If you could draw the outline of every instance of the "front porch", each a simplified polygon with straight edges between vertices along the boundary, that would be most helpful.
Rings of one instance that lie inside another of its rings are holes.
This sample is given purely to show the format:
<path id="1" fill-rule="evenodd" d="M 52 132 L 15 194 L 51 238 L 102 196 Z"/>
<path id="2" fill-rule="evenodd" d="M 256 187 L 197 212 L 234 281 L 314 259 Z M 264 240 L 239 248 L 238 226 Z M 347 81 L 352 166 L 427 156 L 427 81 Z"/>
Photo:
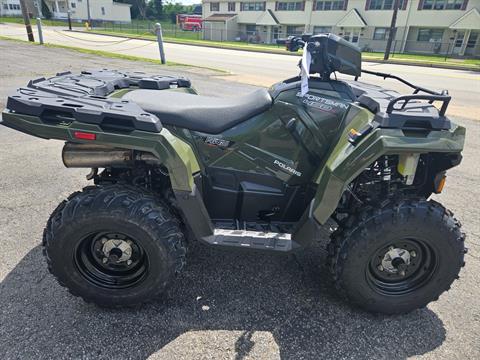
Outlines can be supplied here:
<path id="1" fill-rule="evenodd" d="M 68 17 L 68 5 L 67 1 L 57 0 L 51 1 L 53 0 L 46 0 L 45 2 L 47 6 L 50 10 L 54 19 L 67 19 Z"/>

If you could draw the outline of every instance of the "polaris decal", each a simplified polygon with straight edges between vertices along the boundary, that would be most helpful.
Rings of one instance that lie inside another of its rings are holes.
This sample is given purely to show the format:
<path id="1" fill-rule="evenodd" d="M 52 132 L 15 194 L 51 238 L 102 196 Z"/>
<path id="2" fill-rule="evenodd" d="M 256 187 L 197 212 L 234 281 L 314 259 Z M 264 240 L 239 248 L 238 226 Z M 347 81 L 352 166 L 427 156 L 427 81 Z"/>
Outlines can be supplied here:
<path id="1" fill-rule="evenodd" d="M 308 93 L 303 96 L 302 97 L 301 92 L 297 92 L 296 96 L 302 99 L 302 103 L 306 105 L 325 112 L 335 113 L 339 111 L 343 111 L 348 109 L 349 104 L 343 102 L 314 95 Z"/>
<path id="2" fill-rule="evenodd" d="M 274 164 L 277 165 L 283 169 L 295 175 L 300 177 L 302 174 L 302 173 L 292 168 L 277 160 L 274 160 Z"/>

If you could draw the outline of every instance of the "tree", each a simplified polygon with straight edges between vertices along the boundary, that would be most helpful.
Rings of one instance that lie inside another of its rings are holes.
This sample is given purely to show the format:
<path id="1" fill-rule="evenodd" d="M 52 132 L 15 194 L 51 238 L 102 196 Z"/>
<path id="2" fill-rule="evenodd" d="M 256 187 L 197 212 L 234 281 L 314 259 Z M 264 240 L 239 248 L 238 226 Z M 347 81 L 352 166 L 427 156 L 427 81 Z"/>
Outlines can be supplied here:
<path id="1" fill-rule="evenodd" d="M 161 18 L 163 14 L 163 7 L 162 0 L 153 0 L 153 5 L 157 18 Z"/>
<path id="2" fill-rule="evenodd" d="M 180 3 L 179 3 L 168 2 L 163 5 L 163 16 L 166 18 L 170 18 L 170 19 L 174 24 L 176 21 L 176 15 L 178 14 L 187 13 L 192 13 L 193 11 L 193 6 L 184 5 Z"/>
<path id="3" fill-rule="evenodd" d="M 138 9 L 140 17 L 143 19 L 147 18 L 146 17 L 146 14 L 147 4 L 146 0 L 135 0 L 135 3 Z"/>

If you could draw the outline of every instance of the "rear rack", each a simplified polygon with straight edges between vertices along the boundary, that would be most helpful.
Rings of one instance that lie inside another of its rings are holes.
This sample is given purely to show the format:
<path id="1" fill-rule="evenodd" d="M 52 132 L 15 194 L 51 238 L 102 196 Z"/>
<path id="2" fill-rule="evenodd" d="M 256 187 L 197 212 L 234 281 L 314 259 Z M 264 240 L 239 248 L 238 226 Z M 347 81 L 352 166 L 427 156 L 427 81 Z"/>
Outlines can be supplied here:
<path id="1" fill-rule="evenodd" d="M 374 120 L 380 127 L 397 128 L 410 128 L 433 129 L 439 130 L 446 129 L 450 129 L 451 125 L 449 120 L 445 116 L 451 97 L 446 90 L 439 92 L 419 86 L 415 85 L 400 77 L 390 74 L 366 70 L 362 70 L 363 73 L 381 77 L 385 79 L 390 78 L 398 81 L 413 89 L 413 94 L 394 96 L 391 95 L 387 98 L 378 99 L 369 95 L 368 92 L 359 96 L 358 101 L 361 105 L 366 107 L 376 114 Z M 440 109 L 432 105 L 435 101 L 442 102 Z M 354 78 L 357 82 L 358 77 Z"/>
<path id="2" fill-rule="evenodd" d="M 159 90 L 184 87 L 189 88 L 191 83 L 187 78 L 161 75 L 148 75 L 142 72 L 125 72 L 114 70 L 103 69 L 91 71 L 83 71 L 79 74 L 73 74 L 69 72 L 59 73 L 51 78 L 40 78 L 29 82 L 27 86 L 19 89 L 13 94 L 8 97 L 6 110 L 15 113 L 39 117 L 44 124 L 51 125 L 68 125 L 74 121 L 99 125 L 104 131 L 129 132 L 139 130 L 158 133 L 163 129 L 159 117 L 145 111 L 136 103 L 116 97 L 115 90 L 120 92 L 136 89 L 150 89 Z"/>

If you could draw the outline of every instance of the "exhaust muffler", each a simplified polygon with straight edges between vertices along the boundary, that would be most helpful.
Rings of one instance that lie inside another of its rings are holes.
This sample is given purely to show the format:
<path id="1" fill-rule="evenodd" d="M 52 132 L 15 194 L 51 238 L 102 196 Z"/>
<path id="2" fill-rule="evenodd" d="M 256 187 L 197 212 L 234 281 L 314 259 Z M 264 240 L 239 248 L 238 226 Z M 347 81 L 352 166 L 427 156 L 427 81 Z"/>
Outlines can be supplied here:
<path id="1" fill-rule="evenodd" d="M 159 165 L 163 162 L 152 154 L 148 153 L 140 152 L 134 150 L 113 148 L 106 146 L 94 144 L 81 144 L 66 142 L 62 151 L 62 159 L 65 166 L 69 168 L 94 168 L 117 167 L 130 167 L 134 165 L 135 161 L 142 161 L 152 165 Z"/>

